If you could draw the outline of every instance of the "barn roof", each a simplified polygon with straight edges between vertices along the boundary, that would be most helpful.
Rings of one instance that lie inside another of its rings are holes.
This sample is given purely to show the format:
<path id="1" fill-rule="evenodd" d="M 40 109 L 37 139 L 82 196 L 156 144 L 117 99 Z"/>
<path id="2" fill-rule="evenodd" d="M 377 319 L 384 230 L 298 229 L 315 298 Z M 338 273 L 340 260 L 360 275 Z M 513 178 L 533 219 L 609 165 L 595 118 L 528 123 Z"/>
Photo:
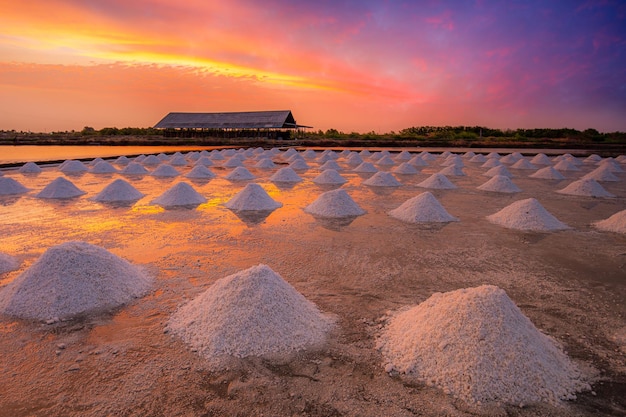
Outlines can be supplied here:
<path id="1" fill-rule="evenodd" d="M 155 125 L 155 128 L 173 129 L 177 128 L 198 129 L 196 128 L 217 129 L 252 129 L 275 128 L 288 128 L 309 127 L 297 124 L 290 110 L 284 110 L 282 111 L 264 111 L 242 112 L 200 113 L 189 113 L 171 112 Z"/>

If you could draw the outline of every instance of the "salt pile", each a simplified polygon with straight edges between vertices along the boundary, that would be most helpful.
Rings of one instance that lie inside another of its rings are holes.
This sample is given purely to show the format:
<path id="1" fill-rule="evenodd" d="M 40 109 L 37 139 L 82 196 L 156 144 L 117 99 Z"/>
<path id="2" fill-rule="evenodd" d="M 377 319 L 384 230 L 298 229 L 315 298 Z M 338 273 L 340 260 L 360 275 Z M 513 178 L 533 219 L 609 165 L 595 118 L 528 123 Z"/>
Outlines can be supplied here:
<path id="1" fill-rule="evenodd" d="M 621 180 L 612 172 L 611 168 L 607 165 L 602 165 L 582 177 L 582 179 L 586 179 L 590 178 L 597 181 L 610 182 L 616 182 Z"/>
<path id="2" fill-rule="evenodd" d="M 523 158 L 524 159 L 520 159 L 511 166 L 512 169 L 527 170 L 534 170 L 538 168 L 535 166 L 527 160 Z"/>
<path id="3" fill-rule="evenodd" d="M 552 164 L 550 160 L 545 154 L 541 153 L 540 153 L 536 155 L 529 161 L 533 164 L 538 165 L 550 165 Z"/>
<path id="4" fill-rule="evenodd" d="M 445 293 L 436 293 L 420 304 L 391 318 L 378 341 L 378 346 L 387 362 L 385 369 L 389 372 L 395 371 L 417 379 L 425 384 L 439 388 L 448 394 L 472 404 L 499 403 L 518 405 L 542 402 L 557 405 L 560 401 L 576 399 L 575 393 L 591 389 L 578 367 L 573 363 L 552 338 L 541 333 L 521 311 L 502 289 L 488 284 L 474 288 L 462 289 Z"/>
<path id="5" fill-rule="evenodd" d="M 140 161 L 144 165 L 151 166 L 155 166 L 161 164 L 162 160 L 157 157 L 158 156 L 152 155 L 150 155 Z"/>
<path id="6" fill-rule="evenodd" d="M 149 173 L 149 171 L 143 167 L 140 163 L 134 162 L 132 162 L 122 169 L 121 173 L 127 175 L 143 175 Z"/>
<path id="7" fill-rule="evenodd" d="M 42 172 L 42 170 L 36 163 L 32 162 L 27 162 L 19 168 L 18 172 L 25 174 L 29 174 L 40 173 Z"/>
<path id="8" fill-rule="evenodd" d="M 503 176 L 511 177 L 513 176 L 509 170 L 503 165 L 499 165 L 490 169 L 482 175 L 488 177 L 493 177 L 498 175 Z"/>
<path id="9" fill-rule="evenodd" d="M 168 164 L 162 164 L 157 167 L 154 171 L 152 171 L 151 175 L 157 177 L 175 177 L 181 174 L 180 173 L 177 169 L 172 166 Z"/>
<path id="10" fill-rule="evenodd" d="M 438 189 L 453 189 L 457 188 L 453 183 L 449 181 L 445 175 L 439 173 L 435 173 L 425 180 L 416 185 L 423 188 Z"/>
<path id="11" fill-rule="evenodd" d="M 618 233 L 626 234 L 626 210 L 622 210 L 606 219 L 594 223 L 595 227 L 601 230 L 613 232 Z"/>
<path id="12" fill-rule="evenodd" d="M 343 189 L 338 189 L 323 193 L 313 202 L 303 209 L 304 211 L 313 215 L 325 218 L 339 218 L 360 216 L 366 213 Z"/>
<path id="13" fill-rule="evenodd" d="M 19 264 L 18 259 L 10 255 L 0 252 L 0 274 L 15 270 L 19 267 Z"/>
<path id="14" fill-rule="evenodd" d="M 564 188 L 557 191 L 557 193 L 569 195 L 581 196 L 598 197 L 616 197 L 604 189 L 598 182 L 591 178 L 576 180 Z"/>
<path id="15" fill-rule="evenodd" d="M 239 166 L 225 176 L 226 179 L 232 181 L 245 181 L 254 179 L 255 177 L 248 169 L 242 166 Z"/>
<path id="16" fill-rule="evenodd" d="M 624 169 L 621 167 L 619 163 L 612 159 L 606 159 L 601 161 L 598 165 L 601 166 L 608 166 L 612 172 L 617 173 L 623 173 Z"/>
<path id="17" fill-rule="evenodd" d="M 335 160 L 328 160 L 322 165 L 321 165 L 319 169 L 323 171 L 326 170 L 331 170 L 338 171 L 343 170 Z"/>
<path id="18" fill-rule="evenodd" d="M 309 159 L 314 159 L 318 156 L 317 155 L 315 151 L 311 149 L 307 149 L 302 155 L 304 158 Z"/>
<path id="19" fill-rule="evenodd" d="M 242 167 L 243 165 L 243 159 L 236 155 L 230 158 L 225 162 L 223 164 L 224 167 L 233 167 L 231 168 L 238 167 Z"/>
<path id="20" fill-rule="evenodd" d="M 188 184 L 183 182 L 181 182 L 173 186 L 151 202 L 151 204 L 156 204 L 165 208 L 189 206 L 196 206 L 206 202 L 207 200 Z"/>
<path id="21" fill-rule="evenodd" d="M 373 173 L 378 172 L 378 170 L 372 163 L 368 162 L 364 162 L 360 164 L 360 165 L 353 169 L 353 172 L 362 173 Z"/>
<path id="22" fill-rule="evenodd" d="M 384 155 L 376 161 L 376 164 L 380 166 L 392 166 L 396 164 L 396 163 L 390 156 L 386 155 Z"/>
<path id="23" fill-rule="evenodd" d="M 372 186 L 377 187 L 397 187 L 402 185 L 391 173 L 387 172 L 379 171 L 371 177 L 363 182 L 364 185 Z"/>
<path id="24" fill-rule="evenodd" d="M 271 211 L 283 206 L 282 204 L 272 199 L 260 185 L 255 183 L 251 183 L 224 204 L 229 209 L 237 211 Z"/>
<path id="25" fill-rule="evenodd" d="M 440 173 L 447 176 L 464 176 L 466 175 L 461 166 L 457 165 L 449 165 L 442 169 L 439 173 Z"/>
<path id="26" fill-rule="evenodd" d="M 187 164 L 187 160 L 180 154 L 176 154 L 169 159 L 169 164 L 173 166 L 186 166 Z"/>
<path id="27" fill-rule="evenodd" d="M 28 319 L 44 320 L 69 318 L 74 316 L 102 312 L 119 307 L 144 294 L 151 288 L 152 280 L 142 270 L 102 248 L 83 242 L 76 241 L 64 243 L 49 249 L 31 266 L 0 292 L 0 311 L 8 315 Z"/>
<path id="28" fill-rule="evenodd" d="M 103 158 L 99 157 L 98 157 L 94 159 L 88 164 L 93 167 L 94 166 L 98 164 L 99 162 L 103 162 L 104 160 Z"/>
<path id="29" fill-rule="evenodd" d="M 211 171 L 203 164 L 199 164 L 194 166 L 185 176 L 186 178 L 195 179 L 213 179 L 216 175 Z"/>
<path id="30" fill-rule="evenodd" d="M 13 195 L 26 193 L 29 189 L 25 187 L 17 181 L 11 178 L 5 177 L 0 177 L 0 195 Z"/>
<path id="31" fill-rule="evenodd" d="M 539 232 L 565 230 L 570 228 L 560 221 L 551 214 L 534 198 L 528 198 L 530 199 L 520 200 L 513 203 L 494 214 L 486 217 L 490 222 L 507 228 L 528 231 L 535 231 Z"/>
<path id="32" fill-rule="evenodd" d="M 117 169 L 107 161 L 98 161 L 93 167 L 91 171 L 93 173 L 98 174 L 102 174 L 113 173 L 117 172 Z"/>
<path id="33" fill-rule="evenodd" d="M 359 152 L 359 155 L 362 157 L 368 158 L 367 157 L 371 156 L 371 152 L 369 150 L 365 149 L 364 149 Z"/>
<path id="34" fill-rule="evenodd" d="M 532 178 L 545 179 L 562 180 L 566 178 L 558 171 L 551 166 L 547 166 L 538 170 L 534 173 L 528 176 Z"/>
<path id="35" fill-rule="evenodd" d="M 578 171 L 580 170 L 576 165 L 569 161 L 565 159 L 563 159 L 557 163 L 554 167 L 556 170 L 561 171 Z"/>
<path id="36" fill-rule="evenodd" d="M 397 208 L 389 212 L 389 215 L 404 222 L 413 223 L 432 223 L 430 222 L 442 223 L 458 221 L 456 217 L 450 215 L 434 196 L 429 192 L 425 192 L 408 200 Z"/>
<path id="37" fill-rule="evenodd" d="M 501 175 L 496 175 L 486 182 L 478 187 L 477 188 L 481 190 L 486 191 L 506 193 L 514 193 L 521 192 L 521 190 L 518 186 L 513 183 L 509 177 Z"/>
<path id="38" fill-rule="evenodd" d="M 411 158 L 412 160 L 412 156 L 409 151 L 404 150 L 400 152 L 394 159 L 399 162 L 405 162 L 410 160 Z"/>
<path id="39" fill-rule="evenodd" d="M 349 165 L 358 165 L 364 162 L 361 156 L 358 155 L 360 154 L 355 153 L 351 153 L 346 159 L 346 163 Z"/>
<path id="40" fill-rule="evenodd" d="M 498 166 L 503 164 L 497 159 L 495 158 L 488 158 L 485 163 L 480 166 L 483 168 L 492 168 Z"/>
<path id="41" fill-rule="evenodd" d="M 476 154 L 472 151 L 468 151 L 464 153 L 462 157 L 466 159 L 470 159 L 474 157 Z"/>
<path id="42" fill-rule="evenodd" d="M 414 166 L 417 167 L 421 167 L 428 166 L 428 163 L 419 155 L 417 155 L 412 158 L 412 159 L 408 161 L 409 164 Z"/>
<path id="43" fill-rule="evenodd" d="M 115 164 L 120 165 L 128 165 L 131 161 L 128 157 L 121 155 L 123 156 L 119 156 L 114 162 Z"/>
<path id="44" fill-rule="evenodd" d="M 293 170 L 298 170 L 303 171 L 309 169 L 310 167 L 304 160 L 298 159 L 290 164 L 289 167 Z"/>
<path id="45" fill-rule="evenodd" d="M 102 190 L 99 194 L 92 198 L 94 201 L 105 202 L 125 202 L 138 200 L 145 195 L 137 190 L 137 189 L 127 182 L 121 179 L 116 179 Z"/>
<path id="46" fill-rule="evenodd" d="M 255 168 L 262 169 L 271 169 L 276 167 L 276 166 L 273 161 L 269 158 L 261 158 L 254 166 Z"/>
<path id="47" fill-rule="evenodd" d="M 500 159 L 501 157 L 499 153 L 495 152 L 489 152 L 486 157 L 489 159 Z"/>
<path id="48" fill-rule="evenodd" d="M 200 158 L 196 160 L 195 165 L 194 163 L 195 166 L 202 165 L 206 167 L 212 166 L 215 164 L 214 163 L 209 157 L 205 156 L 201 156 Z"/>
<path id="49" fill-rule="evenodd" d="M 596 154 L 592 154 L 590 155 L 584 159 L 583 158 L 583 163 L 594 164 L 595 164 L 599 163 L 602 159 L 603 158 Z"/>
<path id="50" fill-rule="evenodd" d="M 268 179 L 273 182 L 284 183 L 292 183 L 301 182 L 302 178 L 290 167 L 285 167 L 280 169 Z"/>
<path id="51" fill-rule="evenodd" d="M 508 154 L 499 159 L 501 163 L 508 164 L 513 164 L 517 162 L 518 162 L 519 159 L 513 154 Z"/>
<path id="52" fill-rule="evenodd" d="M 343 177 L 335 170 L 331 169 L 326 169 L 311 181 L 317 184 L 343 184 L 348 181 Z"/>
<path id="53" fill-rule="evenodd" d="M 462 158 L 458 155 L 451 155 L 445 159 L 441 164 L 443 166 L 447 166 L 454 165 L 458 166 L 463 167 L 464 165 Z"/>
<path id="54" fill-rule="evenodd" d="M 67 174 L 80 173 L 86 172 L 88 169 L 81 161 L 73 160 L 68 160 L 63 163 L 59 168 L 60 171 Z"/>
<path id="55" fill-rule="evenodd" d="M 61 199 L 77 197 L 86 194 L 85 192 L 77 188 L 73 183 L 66 179 L 62 177 L 58 177 L 50 183 L 41 191 L 36 195 L 37 198 L 56 199 Z"/>
<path id="56" fill-rule="evenodd" d="M 398 174 L 406 175 L 410 175 L 419 173 L 415 166 L 410 164 L 406 162 L 402 162 L 400 165 L 392 169 L 392 172 Z"/>
<path id="57" fill-rule="evenodd" d="M 487 161 L 487 158 L 482 154 L 476 154 L 476 155 L 472 157 L 469 161 L 469 162 L 478 163 L 483 163 Z"/>
<path id="58" fill-rule="evenodd" d="M 236 357 L 288 355 L 301 350 L 319 348 L 325 343 L 328 333 L 334 326 L 334 321 L 320 312 L 316 305 L 308 300 L 278 274 L 266 265 L 261 264 L 218 280 L 208 289 L 174 313 L 167 324 L 166 330 L 179 337 L 187 344 L 201 355 L 212 362 L 212 366 L 219 368 L 227 357 Z"/>

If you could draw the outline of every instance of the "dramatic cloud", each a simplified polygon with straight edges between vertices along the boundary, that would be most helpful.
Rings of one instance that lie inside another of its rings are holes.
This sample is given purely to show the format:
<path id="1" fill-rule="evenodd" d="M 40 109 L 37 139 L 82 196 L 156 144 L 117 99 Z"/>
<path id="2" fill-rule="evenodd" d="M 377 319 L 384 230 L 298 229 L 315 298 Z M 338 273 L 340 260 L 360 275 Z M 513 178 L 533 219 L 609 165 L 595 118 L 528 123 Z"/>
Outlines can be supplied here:
<path id="1" fill-rule="evenodd" d="M 324 129 L 331 127 L 347 131 L 389 131 L 417 125 L 479 124 L 502 128 L 533 127 L 593 127 L 605 131 L 626 129 L 626 6 L 620 1 L 424 1 L 255 1 L 91 0 L 28 0 L 17 2 L 0 0 L 0 111 L 0 129 L 59 130 L 109 126 L 151 126 L 169 111 L 220 111 L 292 109 L 299 122 Z"/>

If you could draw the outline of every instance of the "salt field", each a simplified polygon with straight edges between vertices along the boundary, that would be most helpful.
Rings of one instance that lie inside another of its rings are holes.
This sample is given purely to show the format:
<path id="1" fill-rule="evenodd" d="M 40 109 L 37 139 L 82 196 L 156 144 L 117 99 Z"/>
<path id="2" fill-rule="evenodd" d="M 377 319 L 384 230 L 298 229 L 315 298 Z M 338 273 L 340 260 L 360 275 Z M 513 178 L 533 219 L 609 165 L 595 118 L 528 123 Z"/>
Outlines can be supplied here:
<path id="1" fill-rule="evenodd" d="M 220 415 L 310 416 L 586 416 L 626 414 L 626 158 L 552 157 L 533 152 L 490 151 L 351 150 L 257 149 L 163 152 L 118 159 L 123 153 L 101 155 L 106 160 L 45 164 L 0 168 L 0 416 L 216 416 Z"/>

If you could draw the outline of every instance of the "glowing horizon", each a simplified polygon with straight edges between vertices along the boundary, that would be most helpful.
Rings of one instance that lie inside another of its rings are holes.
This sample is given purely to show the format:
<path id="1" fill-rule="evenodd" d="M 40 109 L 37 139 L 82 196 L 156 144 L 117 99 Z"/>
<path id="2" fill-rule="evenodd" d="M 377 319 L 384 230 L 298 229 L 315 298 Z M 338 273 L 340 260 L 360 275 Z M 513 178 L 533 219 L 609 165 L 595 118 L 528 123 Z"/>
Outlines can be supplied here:
<path id="1" fill-rule="evenodd" d="M 334 128 L 348 132 L 384 132 L 422 125 L 481 125 L 496 128 L 595 128 L 601 131 L 626 131 L 626 6 L 615 1 L 566 1 L 510 3 L 444 1 L 416 5 L 411 2 L 316 2 L 273 0 L 259 4 L 250 0 L 174 2 L 170 0 L 119 1 L 31 0 L 16 3 L 0 0 L 0 56 L 0 129 L 40 131 L 79 130 L 84 126 L 151 127 L 170 111 L 220 112 L 291 109 L 298 122 L 323 130 Z"/>

